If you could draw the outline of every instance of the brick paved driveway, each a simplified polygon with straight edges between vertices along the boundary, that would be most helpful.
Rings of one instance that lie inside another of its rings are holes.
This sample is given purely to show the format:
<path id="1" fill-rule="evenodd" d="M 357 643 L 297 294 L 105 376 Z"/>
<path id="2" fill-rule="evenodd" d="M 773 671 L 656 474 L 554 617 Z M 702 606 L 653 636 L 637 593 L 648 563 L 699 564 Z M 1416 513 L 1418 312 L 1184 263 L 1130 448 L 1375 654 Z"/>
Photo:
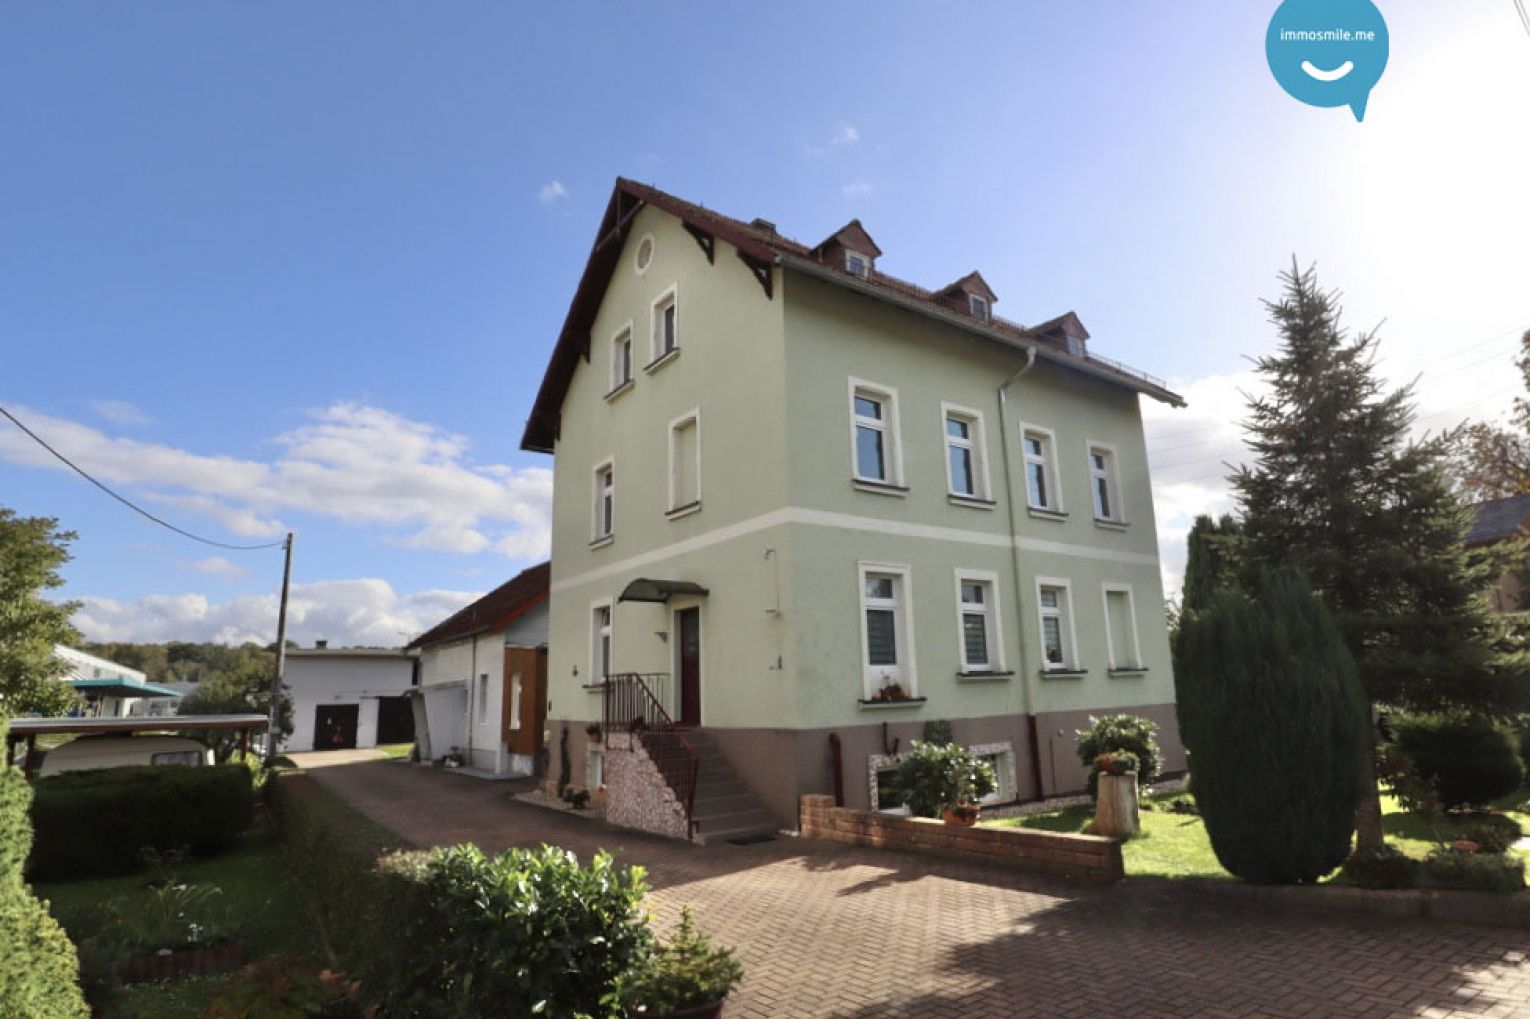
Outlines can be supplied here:
<path id="1" fill-rule="evenodd" d="M 738 950 L 749 976 L 728 1006 L 728 1017 L 871 1017 L 1272 1016 L 1530 1016 L 1530 933 L 1407 921 L 1329 920 L 1269 914 L 1199 899 L 1155 884 L 1094 889 L 939 860 L 790 839 L 754 846 L 690 847 L 512 802 L 508 783 L 489 783 L 402 764 L 376 762 L 321 768 L 314 778 L 410 841 L 423 845 L 472 841 L 489 851 L 520 844 L 555 843 L 586 855 L 603 846 L 648 869 L 655 909 L 668 920 L 689 903 L 704 926 Z"/>

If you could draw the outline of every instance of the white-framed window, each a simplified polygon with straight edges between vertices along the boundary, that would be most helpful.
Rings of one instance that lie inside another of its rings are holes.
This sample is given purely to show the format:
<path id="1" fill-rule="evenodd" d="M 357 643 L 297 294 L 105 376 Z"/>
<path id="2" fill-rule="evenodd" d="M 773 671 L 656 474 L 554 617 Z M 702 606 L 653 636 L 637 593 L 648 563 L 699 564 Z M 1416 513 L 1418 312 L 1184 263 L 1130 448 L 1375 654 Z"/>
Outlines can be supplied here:
<path id="1" fill-rule="evenodd" d="M 481 724 L 487 721 L 488 717 L 489 685 L 489 676 L 481 673 L 477 678 L 475 690 L 476 721 Z"/>
<path id="2" fill-rule="evenodd" d="M 586 783 L 589 790 L 594 791 L 603 788 L 605 784 L 604 773 L 604 764 L 605 760 L 603 749 L 589 747 L 587 754 L 587 766 Z"/>
<path id="3" fill-rule="evenodd" d="M 1143 668 L 1135 611 L 1133 591 L 1129 584 L 1107 582 L 1102 585 L 1105 614 L 1108 657 L 1110 669 L 1114 671 L 1136 671 Z"/>
<path id="4" fill-rule="evenodd" d="M 969 308 L 970 312 L 974 317 L 986 322 L 989 318 L 990 312 L 989 302 L 983 296 L 975 294 L 969 294 Z"/>
<path id="5" fill-rule="evenodd" d="M 851 274 L 863 278 L 869 278 L 871 266 L 870 258 L 859 252 L 846 250 L 845 255 L 845 268 Z"/>
<path id="6" fill-rule="evenodd" d="M 669 424 L 669 498 L 668 513 L 673 514 L 699 507 L 701 502 L 701 472 L 700 417 L 699 409 L 694 409 Z"/>
<path id="7" fill-rule="evenodd" d="M 590 659 L 590 671 L 587 683 L 592 684 L 604 682 L 610 672 L 612 661 L 613 605 L 610 600 L 593 602 L 591 610 Z"/>
<path id="8" fill-rule="evenodd" d="M 902 470 L 896 390 L 852 378 L 849 382 L 853 476 L 855 480 L 894 486 L 902 485 Z"/>
<path id="9" fill-rule="evenodd" d="M 658 362 L 679 350 L 678 340 L 678 309 L 676 287 L 671 287 L 655 300 L 652 307 L 652 362 Z"/>
<path id="10" fill-rule="evenodd" d="M 990 571 L 958 569 L 955 574 L 961 671 L 968 673 L 1003 672 L 1004 666 L 997 574 Z"/>
<path id="11" fill-rule="evenodd" d="M 640 239 L 635 249 L 634 260 L 634 270 L 640 276 L 646 273 L 652 262 L 655 249 L 655 241 L 653 235 L 649 232 Z"/>
<path id="12" fill-rule="evenodd" d="M 909 594 L 910 568 L 902 565 L 863 562 L 857 565 L 860 590 L 864 698 L 869 699 L 881 688 L 899 685 L 908 697 L 916 696 L 913 634 Z"/>
<path id="13" fill-rule="evenodd" d="M 614 336 L 612 341 L 610 391 L 613 393 L 632 382 L 633 377 L 632 340 L 632 327 L 630 322 Z"/>
<path id="14" fill-rule="evenodd" d="M 1028 504 L 1031 508 L 1051 512 L 1062 512 L 1062 502 L 1057 473 L 1055 450 L 1055 435 L 1051 430 L 1029 425 L 1021 425 L 1025 480 Z"/>
<path id="15" fill-rule="evenodd" d="M 510 704 L 510 715 L 509 730 L 517 732 L 522 728 L 522 701 L 524 693 L 524 683 L 522 674 L 518 672 L 512 674 L 509 690 Z"/>
<path id="16" fill-rule="evenodd" d="M 991 499 L 983 417 L 979 411 L 942 402 L 942 416 L 946 454 L 946 468 L 949 494 L 961 498 L 985 500 Z"/>
<path id="17" fill-rule="evenodd" d="M 1037 578 L 1037 600 L 1043 658 L 1043 669 L 1047 671 L 1072 671 L 1077 669 L 1076 644 L 1072 612 L 1071 587 L 1068 581 L 1054 578 Z"/>
<path id="18" fill-rule="evenodd" d="M 592 542 L 600 542 L 610 539 L 614 533 L 614 461 L 608 460 L 594 468 L 592 490 L 592 527 L 591 534 Z"/>
<path id="19" fill-rule="evenodd" d="M 1096 442 L 1089 442 L 1087 449 L 1091 494 L 1095 519 L 1110 522 L 1121 522 L 1124 518 L 1120 501 L 1116 452 L 1113 446 Z"/>

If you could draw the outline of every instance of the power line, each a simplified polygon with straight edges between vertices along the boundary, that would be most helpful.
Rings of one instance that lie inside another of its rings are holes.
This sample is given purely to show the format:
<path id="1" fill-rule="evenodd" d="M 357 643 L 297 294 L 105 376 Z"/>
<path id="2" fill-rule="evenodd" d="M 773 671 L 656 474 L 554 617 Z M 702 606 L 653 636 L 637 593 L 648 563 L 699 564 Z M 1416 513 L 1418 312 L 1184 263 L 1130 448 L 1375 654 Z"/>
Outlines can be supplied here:
<path id="1" fill-rule="evenodd" d="M 211 546 L 229 550 L 241 551 L 270 549 L 285 546 L 286 540 L 256 545 L 235 545 L 206 538 L 185 530 L 151 513 L 101 482 L 66 457 L 29 428 L 5 407 L 0 406 L 0 412 L 22 431 L 59 460 L 86 480 L 113 498 L 149 520 L 189 539 Z"/>

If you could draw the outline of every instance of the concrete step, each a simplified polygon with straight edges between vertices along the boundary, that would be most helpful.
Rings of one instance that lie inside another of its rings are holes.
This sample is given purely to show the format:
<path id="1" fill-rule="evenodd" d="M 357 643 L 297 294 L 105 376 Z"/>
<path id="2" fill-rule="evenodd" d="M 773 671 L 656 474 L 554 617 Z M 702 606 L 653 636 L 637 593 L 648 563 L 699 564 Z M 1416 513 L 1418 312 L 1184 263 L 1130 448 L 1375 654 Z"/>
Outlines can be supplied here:
<path id="1" fill-rule="evenodd" d="M 697 834 L 700 840 L 708 843 L 721 841 L 731 838 L 763 834 L 775 834 L 780 826 L 773 816 L 761 808 L 742 812 L 725 814 L 707 818 L 697 818 Z"/>
<path id="2" fill-rule="evenodd" d="M 747 790 L 738 790 L 730 793 L 720 794 L 713 791 L 699 791 L 694 804 L 693 814 L 697 817 L 711 817 L 723 814 L 758 809 L 760 805 L 757 797 Z"/>

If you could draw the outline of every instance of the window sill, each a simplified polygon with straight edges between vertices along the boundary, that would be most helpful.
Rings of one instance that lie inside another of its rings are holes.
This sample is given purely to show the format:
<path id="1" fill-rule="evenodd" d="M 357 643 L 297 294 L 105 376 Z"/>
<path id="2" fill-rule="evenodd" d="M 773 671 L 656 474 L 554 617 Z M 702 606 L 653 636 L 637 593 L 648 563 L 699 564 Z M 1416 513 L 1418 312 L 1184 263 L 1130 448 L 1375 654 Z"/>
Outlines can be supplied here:
<path id="1" fill-rule="evenodd" d="M 948 502 L 953 505 L 976 509 L 989 510 L 995 509 L 997 504 L 995 500 L 955 493 L 948 492 Z"/>
<path id="2" fill-rule="evenodd" d="M 1038 519 L 1043 519 L 1055 522 L 1062 522 L 1066 521 L 1068 514 L 1063 511 L 1055 510 L 1032 506 L 1028 506 L 1028 512 L 1031 517 Z"/>
<path id="3" fill-rule="evenodd" d="M 1129 522 L 1122 520 L 1114 520 L 1095 517 L 1094 523 L 1097 528 L 1124 532 L 1130 527 Z"/>
<path id="4" fill-rule="evenodd" d="M 602 692 L 606 689 L 607 683 L 603 681 L 602 682 L 581 684 L 581 688 L 587 692 L 592 693 Z"/>
<path id="5" fill-rule="evenodd" d="M 859 699 L 857 703 L 864 710 L 892 709 L 916 707 L 926 702 L 927 698 L 923 696 L 891 701 L 875 701 L 863 699 Z"/>
<path id="6" fill-rule="evenodd" d="M 614 541 L 614 534 L 604 536 L 590 541 L 588 547 L 592 550 L 603 548 L 611 545 Z"/>
<path id="7" fill-rule="evenodd" d="M 1057 669 L 1043 669 L 1039 671 L 1042 678 L 1060 678 L 1064 679 L 1075 678 L 1082 678 L 1088 674 L 1088 670 L 1082 669 L 1061 668 Z"/>
<path id="8" fill-rule="evenodd" d="M 651 374 L 678 358 L 680 354 L 680 349 L 678 346 L 645 365 L 642 370 L 646 373 Z"/>
<path id="9" fill-rule="evenodd" d="M 1133 667 L 1113 668 L 1108 670 L 1107 674 L 1112 677 L 1119 678 L 1125 678 L 1138 677 L 1147 674 L 1150 670 L 1145 666 Z"/>
<path id="10" fill-rule="evenodd" d="M 667 520 L 675 520 L 697 512 L 702 508 L 702 502 L 697 500 L 669 510 L 665 514 Z"/>
<path id="11" fill-rule="evenodd" d="M 997 670 L 995 671 L 959 671 L 956 675 L 957 681 L 965 683 L 975 683 L 1007 680 L 1015 675 L 1014 671 Z"/>
<path id="12" fill-rule="evenodd" d="M 910 490 L 907 486 L 860 478 L 852 478 L 852 486 L 857 490 L 874 494 L 899 497 L 906 497 Z"/>
<path id="13" fill-rule="evenodd" d="M 605 394 L 604 398 L 608 403 L 614 401 L 634 388 L 634 383 L 632 379 L 628 379 Z"/>

